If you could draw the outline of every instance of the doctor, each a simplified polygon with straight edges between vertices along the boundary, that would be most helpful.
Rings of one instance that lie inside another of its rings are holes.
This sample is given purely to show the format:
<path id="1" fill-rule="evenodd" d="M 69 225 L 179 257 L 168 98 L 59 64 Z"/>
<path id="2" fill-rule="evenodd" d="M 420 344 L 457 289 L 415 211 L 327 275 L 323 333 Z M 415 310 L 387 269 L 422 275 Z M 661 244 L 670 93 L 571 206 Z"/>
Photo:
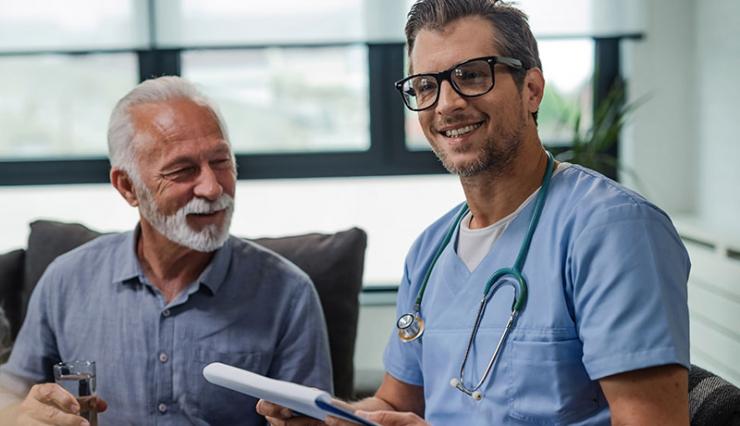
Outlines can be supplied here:
<path id="1" fill-rule="evenodd" d="M 686 282 L 691 264 L 668 215 L 638 195 L 595 172 L 576 165 L 554 162 L 543 148 L 537 130 L 537 114 L 545 86 L 537 45 L 522 11 L 496 0 L 419 0 L 411 9 L 406 27 L 411 75 L 396 84 L 407 107 L 418 112 L 418 120 L 434 152 L 450 172 L 459 176 L 466 198 L 418 236 L 407 257 L 397 302 L 399 320 L 384 354 L 385 379 L 374 397 L 353 404 L 362 414 L 383 425 L 446 424 L 621 424 L 688 425 L 688 396 L 689 338 Z M 297 424 L 308 421 L 262 400 L 257 409 L 274 424 Z"/>

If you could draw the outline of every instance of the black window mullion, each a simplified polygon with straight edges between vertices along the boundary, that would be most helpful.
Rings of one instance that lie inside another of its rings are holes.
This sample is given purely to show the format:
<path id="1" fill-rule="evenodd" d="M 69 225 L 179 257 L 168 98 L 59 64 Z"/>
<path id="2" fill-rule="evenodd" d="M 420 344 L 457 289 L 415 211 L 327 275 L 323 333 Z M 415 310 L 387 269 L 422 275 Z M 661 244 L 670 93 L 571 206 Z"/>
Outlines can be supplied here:
<path id="1" fill-rule="evenodd" d="M 152 49 L 137 51 L 139 67 L 139 80 L 143 81 L 147 79 L 168 75 L 181 75 L 181 49 Z"/>
<path id="2" fill-rule="evenodd" d="M 394 90 L 393 83 L 403 77 L 404 56 L 404 46 L 401 42 L 397 44 L 372 44 L 368 46 L 369 68 L 371 141 L 372 149 L 381 153 L 383 162 L 387 164 L 394 164 L 405 150 L 404 111 L 398 95 Z"/>
<path id="3" fill-rule="evenodd" d="M 596 111 L 598 107 L 607 97 L 613 89 L 623 84 L 621 73 L 620 54 L 620 37 L 610 37 L 606 38 L 594 38 L 594 60 L 595 68 L 594 73 L 593 96 L 593 117 L 596 118 Z M 618 161 L 619 151 L 619 138 L 605 153 Z M 604 171 L 605 175 L 615 180 L 618 180 L 618 170 L 613 167 L 607 167 Z"/>
<path id="4" fill-rule="evenodd" d="M 93 158 L 89 159 L 61 159 L 39 160 L 0 161 L 0 185 L 35 185 L 103 183 L 109 182 L 110 162 L 105 158 Z"/>

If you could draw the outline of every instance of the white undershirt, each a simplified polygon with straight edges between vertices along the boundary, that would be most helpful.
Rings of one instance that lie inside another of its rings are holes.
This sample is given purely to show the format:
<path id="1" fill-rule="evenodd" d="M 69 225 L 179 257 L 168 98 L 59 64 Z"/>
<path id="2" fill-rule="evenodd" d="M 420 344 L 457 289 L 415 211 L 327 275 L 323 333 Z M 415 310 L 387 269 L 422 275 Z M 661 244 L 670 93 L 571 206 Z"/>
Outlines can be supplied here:
<path id="1" fill-rule="evenodd" d="M 505 231 L 508 226 L 518 215 L 536 196 L 539 191 L 539 187 L 512 213 L 492 224 L 486 227 L 477 229 L 470 229 L 470 223 L 472 219 L 472 212 L 468 212 L 461 221 L 457 244 L 457 254 L 471 272 L 478 266 L 483 259 L 490 251 L 495 243 Z M 558 164 L 557 168 L 553 171 L 553 177 L 572 165 L 568 163 L 563 162 Z"/>

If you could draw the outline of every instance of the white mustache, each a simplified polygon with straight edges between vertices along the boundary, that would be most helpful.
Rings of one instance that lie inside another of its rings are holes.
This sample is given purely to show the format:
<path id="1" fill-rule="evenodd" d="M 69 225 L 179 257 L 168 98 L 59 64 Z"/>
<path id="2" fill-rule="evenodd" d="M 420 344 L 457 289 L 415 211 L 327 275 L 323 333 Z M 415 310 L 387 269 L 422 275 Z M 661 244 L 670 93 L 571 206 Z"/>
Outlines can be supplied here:
<path id="1" fill-rule="evenodd" d="M 206 200 L 198 198 L 194 198 L 179 210 L 184 214 L 210 214 L 219 211 L 233 208 L 234 201 L 232 197 L 227 194 L 222 194 L 216 201 L 210 202 Z"/>

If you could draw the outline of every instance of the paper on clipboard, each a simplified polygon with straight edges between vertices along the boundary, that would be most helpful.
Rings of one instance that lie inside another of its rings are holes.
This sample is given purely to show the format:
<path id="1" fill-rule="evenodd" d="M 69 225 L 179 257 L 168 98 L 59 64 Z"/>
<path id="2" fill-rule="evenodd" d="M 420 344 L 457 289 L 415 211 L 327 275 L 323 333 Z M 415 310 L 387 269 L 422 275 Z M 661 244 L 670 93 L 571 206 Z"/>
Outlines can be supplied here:
<path id="1" fill-rule="evenodd" d="M 331 395 L 324 391 L 289 382 L 277 380 L 221 363 L 216 362 L 208 365 L 203 369 L 203 375 L 208 382 L 257 398 L 266 400 L 288 408 L 298 413 L 321 420 L 325 419 L 329 415 L 347 420 L 362 425 L 379 426 L 375 423 L 360 417 L 348 410 L 335 404 Z"/>

